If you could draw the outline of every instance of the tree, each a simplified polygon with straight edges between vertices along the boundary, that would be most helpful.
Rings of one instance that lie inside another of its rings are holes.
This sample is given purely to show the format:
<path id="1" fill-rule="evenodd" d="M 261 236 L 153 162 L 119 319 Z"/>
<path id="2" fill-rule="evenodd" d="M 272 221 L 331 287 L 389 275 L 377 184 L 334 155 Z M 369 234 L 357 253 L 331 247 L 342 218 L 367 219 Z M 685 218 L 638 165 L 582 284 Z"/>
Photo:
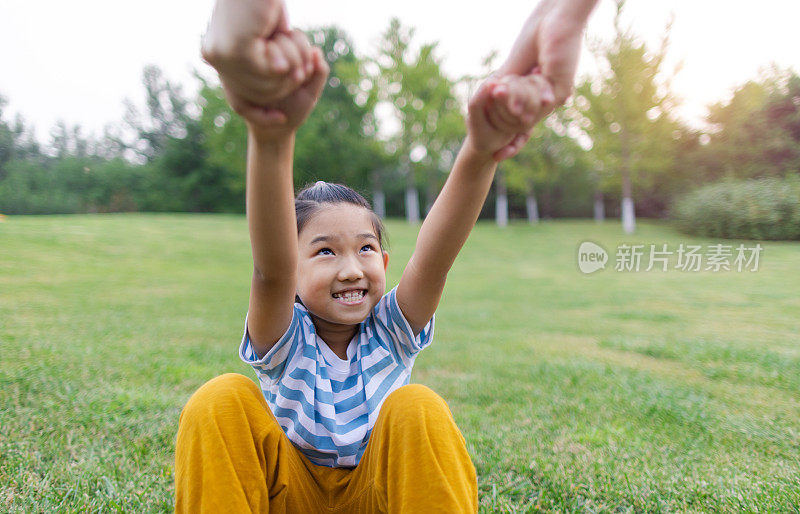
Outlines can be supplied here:
<path id="1" fill-rule="evenodd" d="M 298 131 L 295 158 L 295 184 L 300 186 L 319 180 L 344 183 L 357 190 L 366 191 L 371 189 L 374 172 L 386 166 L 385 156 L 376 139 L 377 125 L 373 112 L 375 99 L 362 90 L 360 73 L 361 63 L 347 34 L 337 27 L 325 27 L 309 31 L 309 35 L 315 45 L 320 47 L 330 67 L 328 82 L 313 112 Z"/>
<path id="2" fill-rule="evenodd" d="M 375 140 L 376 126 L 372 112 L 373 103 L 361 92 L 359 72 L 360 62 L 347 35 L 335 26 L 309 30 L 309 38 L 321 49 L 330 66 L 328 82 L 314 110 L 298 131 L 295 144 L 294 175 L 295 186 L 299 188 L 310 182 L 321 180 L 344 183 L 356 189 L 365 190 L 369 188 L 371 172 L 385 166 L 384 154 Z M 209 165 L 222 173 L 224 186 L 236 197 L 244 199 L 246 175 L 247 128 L 243 120 L 231 110 L 220 87 L 198 77 L 202 83 L 199 102 L 202 110 L 200 121 Z"/>
<path id="3" fill-rule="evenodd" d="M 773 67 L 764 73 L 760 80 L 751 80 L 736 89 L 730 100 L 710 106 L 707 120 L 711 128 L 705 147 L 696 150 L 694 164 L 701 172 L 702 181 L 715 180 L 724 177 L 745 179 L 773 176 L 784 177 L 788 171 L 800 170 L 800 77 L 791 71 Z"/>
<path id="4" fill-rule="evenodd" d="M 423 44 L 416 53 L 410 49 L 415 30 L 403 27 L 395 17 L 383 35 L 377 59 L 373 62 L 378 72 L 371 74 L 370 93 L 375 95 L 377 101 L 389 107 L 400 127 L 387 141 L 387 151 L 397 156 L 400 173 L 406 183 L 406 218 L 411 223 L 417 223 L 419 219 L 419 198 L 417 186 L 421 183 L 426 185 L 428 209 L 433 202 L 444 180 L 446 171 L 451 165 L 464 132 L 463 118 L 454 91 L 454 82 L 443 74 L 440 60 L 436 55 L 437 43 Z"/>
<path id="5" fill-rule="evenodd" d="M 509 190 L 524 194 L 527 218 L 530 223 L 537 223 L 540 217 L 537 191 L 544 197 L 545 211 L 551 217 L 556 213 L 556 203 L 566 206 L 559 214 L 575 214 L 571 211 L 580 211 L 580 207 L 576 207 L 575 199 L 591 184 L 586 171 L 588 167 L 586 152 L 568 132 L 567 126 L 568 121 L 560 110 L 535 128 L 530 141 L 516 156 L 506 161 L 502 164 Z M 569 197 L 566 201 L 560 198 L 563 195 Z M 555 195 L 560 196 L 557 201 Z"/>
<path id="6" fill-rule="evenodd" d="M 653 187 L 657 179 L 670 171 L 674 153 L 674 133 L 681 127 L 670 115 L 677 101 L 669 91 L 669 79 L 662 79 L 662 69 L 667 48 L 669 27 L 658 51 L 653 53 L 627 28 L 622 27 L 621 17 L 626 1 L 617 0 L 617 12 L 614 20 L 615 36 L 611 42 L 600 45 L 596 52 L 605 69 L 597 79 L 583 81 L 578 87 L 573 105 L 586 120 L 581 123 L 592 141 L 592 155 L 607 173 L 601 180 L 604 189 L 619 181 L 622 193 L 622 213 L 623 227 L 626 233 L 632 233 L 636 224 L 633 197 L 634 186 L 644 189 Z"/>
<path id="7" fill-rule="evenodd" d="M 217 170 L 221 176 L 220 180 L 224 187 L 236 200 L 235 212 L 244 212 L 244 201 L 246 181 L 247 128 L 242 118 L 233 112 L 225 97 L 221 86 L 213 84 L 198 76 L 201 83 L 198 100 L 201 110 L 199 125 L 202 131 L 203 147 L 209 166 Z"/>
<path id="8" fill-rule="evenodd" d="M 147 162 L 152 162 L 163 150 L 169 138 L 182 138 L 185 134 L 186 124 L 190 117 L 188 110 L 188 101 L 183 95 L 181 86 L 169 82 L 164 76 L 162 71 L 156 65 L 149 65 L 144 68 L 142 80 L 145 90 L 146 114 L 142 114 L 130 101 L 126 101 L 126 113 L 123 121 L 134 131 L 135 137 L 131 142 L 119 142 Z"/>
<path id="9" fill-rule="evenodd" d="M 41 158 L 41 149 L 34 135 L 32 128 L 26 126 L 21 116 L 17 115 L 13 123 L 6 122 L 4 119 L 4 110 L 8 102 L 6 98 L 0 95 L 0 181 L 7 175 L 6 168 L 7 164 L 16 159 L 37 159 Z"/>

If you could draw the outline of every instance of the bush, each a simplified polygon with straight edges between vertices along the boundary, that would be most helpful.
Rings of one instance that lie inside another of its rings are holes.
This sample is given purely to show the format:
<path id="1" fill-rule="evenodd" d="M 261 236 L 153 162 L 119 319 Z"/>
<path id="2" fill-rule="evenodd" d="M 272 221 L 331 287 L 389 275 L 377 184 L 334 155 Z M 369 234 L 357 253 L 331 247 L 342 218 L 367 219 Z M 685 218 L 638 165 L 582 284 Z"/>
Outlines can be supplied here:
<path id="1" fill-rule="evenodd" d="M 144 167 L 132 165 L 120 159 L 106 161 L 89 157 L 68 157 L 60 159 L 43 159 L 11 160 L 1 170 L 4 174 L 0 180 L 0 212 L 8 214 L 57 214 L 136 211 L 144 200 Z"/>
<path id="2" fill-rule="evenodd" d="M 761 240 L 800 240 L 800 176 L 791 175 L 784 179 L 771 178 L 741 181 L 727 180 L 702 187 L 686 195 L 675 203 L 672 214 L 679 230 L 689 234 L 707 237 L 730 238 Z"/>

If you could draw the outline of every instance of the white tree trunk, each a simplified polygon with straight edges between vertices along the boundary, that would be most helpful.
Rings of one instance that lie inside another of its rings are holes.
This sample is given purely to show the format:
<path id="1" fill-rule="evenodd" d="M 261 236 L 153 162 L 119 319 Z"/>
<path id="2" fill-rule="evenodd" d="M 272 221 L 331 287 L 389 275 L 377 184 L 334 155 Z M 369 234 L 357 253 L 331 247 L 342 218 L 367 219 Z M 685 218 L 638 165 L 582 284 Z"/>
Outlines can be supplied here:
<path id="1" fill-rule="evenodd" d="M 504 170 L 498 169 L 495 175 L 496 192 L 495 213 L 495 218 L 497 226 L 504 227 L 508 225 L 508 203 L 507 190 Z"/>
<path id="2" fill-rule="evenodd" d="M 605 217 L 605 213 L 603 197 L 602 193 L 596 193 L 594 200 L 594 220 L 599 223 L 604 221 Z"/>
<path id="3" fill-rule="evenodd" d="M 385 218 L 385 195 L 382 189 L 375 189 L 373 192 L 373 210 L 381 219 Z"/>
<path id="4" fill-rule="evenodd" d="M 416 224 L 420 222 L 419 207 L 419 202 L 417 189 L 415 187 L 407 186 L 405 198 L 406 217 L 409 224 Z"/>
<path id="5" fill-rule="evenodd" d="M 538 204 L 536 198 L 533 194 L 526 195 L 526 204 L 528 223 L 538 223 L 539 221 Z"/>
<path id="6" fill-rule="evenodd" d="M 632 234 L 635 229 L 635 216 L 634 203 L 631 197 L 624 197 L 622 201 L 622 221 L 623 229 L 626 234 Z"/>
<path id="7" fill-rule="evenodd" d="M 508 222 L 508 204 L 507 195 L 503 192 L 497 194 L 496 201 L 496 222 L 498 226 L 503 227 L 507 226 Z"/>

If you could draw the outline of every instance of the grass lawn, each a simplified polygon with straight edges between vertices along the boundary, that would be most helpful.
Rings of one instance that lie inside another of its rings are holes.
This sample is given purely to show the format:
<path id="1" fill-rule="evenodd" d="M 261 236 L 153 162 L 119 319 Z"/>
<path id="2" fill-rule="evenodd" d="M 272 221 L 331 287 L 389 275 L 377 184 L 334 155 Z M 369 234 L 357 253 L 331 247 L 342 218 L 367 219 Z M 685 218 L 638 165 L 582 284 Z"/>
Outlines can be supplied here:
<path id="1" fill-rule="evenodd" d="M 504 229 L 480 222 L 452 270 L 438 314 L 434 344 L 418 357 L 412 380 L 430 386 L 449 402 L 478 470 L 481 508 L 483 512 L 798 511 L 800 492 L 800 243 L 764 243 L 758 272 L 614 271 L 614 251 L 620 242 L 670 245 L 718 243 L 680 235 L 664 224 L 641 222 L 635 237 L 624 237 L 618 222 L 558 221 L 536 225 L 514 224 Z M 236 215 L 100 215 L 94 216 L 9 217 L 0 225 L 0 511 L 167 511 L 172 508 L 174 439 L 180 409 L 195 389 L 214 376 L 230 371 L 255 376 L 236 356 L 248 300 L 251 261 L 245 218 Z M 388 286 L 394 286 L 411 252 L 417 229 L 396 220 L 387 224 L 391 243 Z M 609 267 L 590 276 L 576 268 L 576 247 L 587 238 L 602 245 L 612 254 Z"/>

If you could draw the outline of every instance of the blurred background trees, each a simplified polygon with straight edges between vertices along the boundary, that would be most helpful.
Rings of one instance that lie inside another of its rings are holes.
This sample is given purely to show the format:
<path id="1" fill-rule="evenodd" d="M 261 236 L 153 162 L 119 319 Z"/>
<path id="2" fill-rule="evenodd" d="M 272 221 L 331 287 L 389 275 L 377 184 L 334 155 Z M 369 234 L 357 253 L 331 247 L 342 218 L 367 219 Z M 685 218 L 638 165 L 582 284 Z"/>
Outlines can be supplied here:
<path id="1" fill-rule="evenodd" d="M 573 100 L 535 129 L 534 137 L 519 155 L 501 164 L 482 217 L 494 217 L 501 226 L 515 218 L 536 222 L 543 218 L 621 216 L 626 230 L 633 230 L 635 217 L 668 218 L 679 199 L 705 184 L 767 178 L 790 180 L 800 172 L 800 77 L 792 70 L 771 68 L 737 89 L 729 99 L 710 106 L 703 127 L 690 126 L 674 114 L 678 101 L 670 91 L 671 74 L 664 71 L 668 31 L 660 48 L 650 49 L 619 19 L 626 3 L 618 0 L 613 39 L 593 44 L 599 72 L 579 80 Z M 137 211 L 244 212 L 246 127 L 230 109 L 218 84 L 197 74 L 197 94 L 188 94 L 155 66 L 142 70 L 143 110 L 128 102 L 125 117 L 98 137 L 85 135 L 81 127 L 58 122 L 44 145 L 35 140 L 33 129 L 19 116 L 9 120 L 5 99 L 0 96 L 0 213 L 19 214 Z M 436 42 L 417 43 L 413 30 L 392 19 L 373 55 L 359 56 L 347 34 L 334 26 L 310 30 L 309 37 L 322 48 L 331 70 L 327 85 L 315 110 L 297 134 L 294 183 L 298 188 L 318 180 L 347 183 L 371 199 L 381 216 L 405 216 L 412 224 L 427 213 L 445 180 L 463 138 L 466 98 L 477 83 L 476 77 L 453 78 L 444 73 Z M 797 191 L 777 186 L 746 191 Z"/>

